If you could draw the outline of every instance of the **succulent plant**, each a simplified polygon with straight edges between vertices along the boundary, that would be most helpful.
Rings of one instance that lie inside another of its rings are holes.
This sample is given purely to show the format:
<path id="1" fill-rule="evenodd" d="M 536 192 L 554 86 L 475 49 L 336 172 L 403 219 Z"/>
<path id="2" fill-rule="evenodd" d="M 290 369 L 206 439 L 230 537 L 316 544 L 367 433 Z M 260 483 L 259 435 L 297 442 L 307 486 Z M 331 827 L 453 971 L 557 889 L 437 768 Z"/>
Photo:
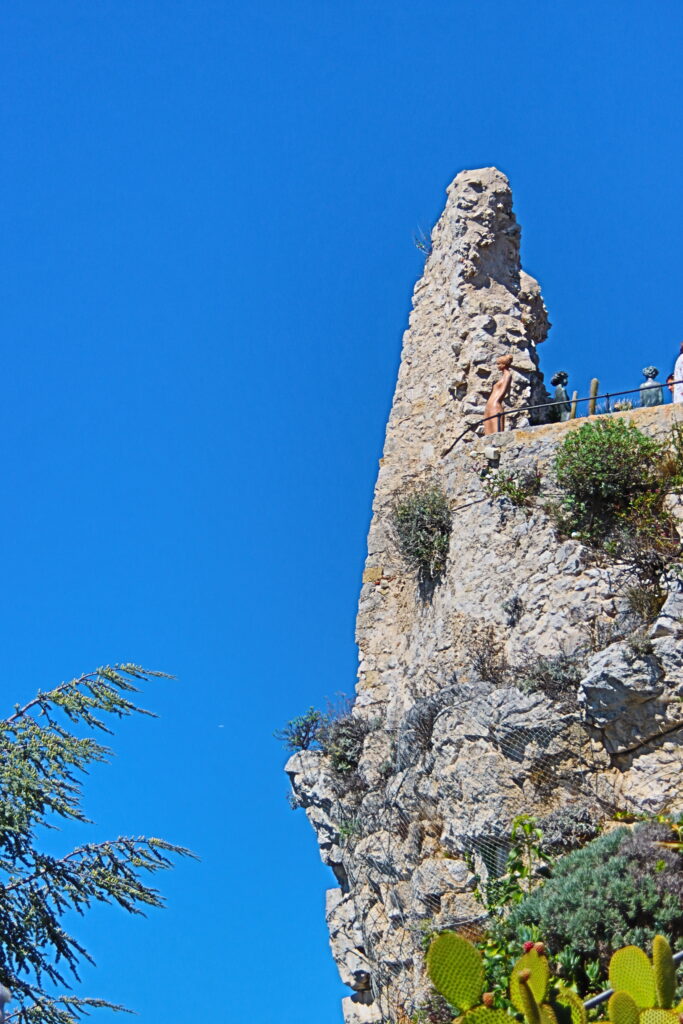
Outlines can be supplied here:
<path id="1" fill-rule="evenodd" d="M 676 967 L 669 943 L 663 935 L 656 935 L 653 941 L 652 961 L 641 948 L 631 945 L 618 950 L 610 961 L 609 980 L 614 991 L 607 1005 L 610 1024 L 683 1024 L 683 1003 L 673 1007 L 676 989 Z M 444 931 L 431 942 L 427 955 L 427 969 L 434 987 L 454 1007 L 463 1013 L 460 1024 L 510 1024 L 511 1018 L 504 1010 L 493 1008 L 493 993 L 485 992 L 485 973 L 481 954 L 472 943 L 453 931 Z M 561 985 L 551 984 L 550 969 L 543 942 L 528 943 L 511 972 L 509 996 L 514 1008 L 524 1015 L 526 1024 L 588 1024 L 585 1008 L 577 993 Z"/>
<path id="2" fill-rule="evenodd" d="M 453 1006 L 464 1012 L 461 1024 L 510 1024 L 512 1018 L 503 1010 L 493 1008 L 493 994 L 484 992 L 485 976 L 481 954 L 470 942 L 453 932 L 447 931 L 437 936 L 430 945 L 427 955 L 427 969 L 432 982 L 437 990 Z M 550 970 L 543 943 L 530 943 L 513 968 L 510 983 L 510 999 L 517 1010 L 524 1014 L 527 1024 L 586 1024 L 586 1014 L 581 1000 L 571 991 L 562 987 L 550 989 Z"/>
<path id="3" fill-rule="evenodd" d="M 559 1024 L 586 1024 L 587 1017 L 583 1002 L 579 996 L 572 990 L 563 986 L 559 986 L 554 994 L 553 1001 L 553 1007 Z"/>
<path id="4" fill-rule="evenodd" d="M 649 958 L 640 948 L 630 945 L 615 952 L 611 959 L 609 967 L 609 979 L 612 989 L 616 992 L 626 992 L 633 1000 L 639 1009 L 655 1007 L 656 1003 L 654 970 Z"/>
<path id="5" fill-rule="evenodd" d="M 614 953 L 609 965 L 609 979 L 614 992 L 609 1001 L 608 1008 L 609 1018 L 612 1024 L 679 1024 L 682 1016 L 683 1004 L 673 1008 L 676 988 L 676 969 L 670 945 L 664 936 L 656 935 L 653 941 L 652 962 L 645 952 L 635 946 L 627 946 Z"/>
<path id="6" fill-rule="evenodd" d="M 481 1002 L 485 981 L 484 969 L 481 954 L 470 942 L 452 931 L 444 931 L 437 936 L 430 945 L 427 955 L 427 969 L 432 982 L 437 990 L 454 1006 L 463 1011 L 469 1010 Z"/>
<path id="7" fill-rule="evenodd" d="M 621 991 L 616 991 L 610 998 L 608 1005 L 608 1009 L 609 1019 L 615 1024 L 639 1024 L 639 1010 L 636 1003 L 628 993 Z"/>
<path id="8" fill-rule="evenodd" d="M 527 997 L 524 990 L 528 987 L 536 1003 L 541 1004 L 546 1001 L 550 973 L 548 959 L 533 946 L 529 951 L 525 952 L 516 963 L 510 978 L 510 998 L 516 1009 L 526 1014 Z"/>
<path id="9" fill-rule="evenodd" d="M 504 1010 L 489 1008 L 483 1005 L 474 1008 L 466 1012 L 462 1019 L 461 1024 L 511 1024 L 511 1018 Z"/>
<path id="10" fill-rule="evenodd" d="M 653 940 L 652 954 L 656 999 L 656 1005 L 661 1008 L 671 1008 L 675 997 L 676 989 L 676 967 L 670 945 L 662 935 L 656 935 Z"/>

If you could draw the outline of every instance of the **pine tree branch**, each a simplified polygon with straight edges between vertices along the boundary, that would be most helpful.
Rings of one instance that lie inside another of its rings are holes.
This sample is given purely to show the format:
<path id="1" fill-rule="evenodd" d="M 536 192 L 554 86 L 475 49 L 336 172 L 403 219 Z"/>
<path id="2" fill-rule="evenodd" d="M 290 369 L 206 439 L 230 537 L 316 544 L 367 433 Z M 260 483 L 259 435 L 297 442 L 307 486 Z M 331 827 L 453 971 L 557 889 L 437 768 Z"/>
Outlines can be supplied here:
<path id="1" fill-rule="evenodd" d="M 62 856 L 47 855 L 37 845 L 38 829 L 55 827 L 56 818 L 88 822 L 81 805 L 81 778 L 91 764 L 105 761 L 110 751 L 91 736 L 77 736 L 68 726 L 75 722 L 81 729 L 109 731 L 107 718 L 151 713 L 135 705 L 136 681 L 165 675 L 128 664 L 98 669 L 39 693 L 0 722 L 0 877 L 7 879 L 0 887 L 0 980 L 9 987 L 18 1005 L 6 1018 L 16 1024 L 76 1024 L 89 1009 L 98 1006 L 122 1009 L 106 1001 L 66 995 L 54 998 L 55 986 L 66 987 L 78 974 L 79 963 L 91 958 L 86 948 L 63 928 L 65 914 L 82 914 L 96 902 L 117 904 L 130 914 L 140 914 L 148 907 L 162 907 L 160 891 L 142 881 L 145 875 L 172 867 L 171 855 L 195 857 L 190 851 L 155 837 L 125 837 L 81 845 Z"/>
<path id="2" fill-rule="evenodd" d="M 17 1024 L 73 1024 L 89 1013 L 89 1009 L 104 1008 L 117 1012 L 132 1014 L 131 1010 L 121 1005 L 102 999 L 66 995 L 54 998 L 40 996 L 28 1005 L 21 1005 L 4 1015 L 5 1024 L 12 1022 Z"/>
<path id="3" fill-rule="evenodd" d="M 99 673 L 99 669 L 92 673 L 86 673 L 76 679 L 62 683 L 55 687 L 49 691 L 39 691 L 36 697 L 23 706 L 16 705 L 14 713 L 3 721 L 6 725 L 10 725 L 22 718 L 26 717 L 31 710 L 37 706 L 42 706 L 45 702 L 50 700 L 60 693 L 65 691 L 72 687 L 77 687 L 86 682 L 95 681 Z"/>
<path id="4" fill-rule="evenodd" d="M 47 715 L 47 707 L 51 704 L 59 703 L 62 697 L 84 686 L 99 686 L 106 687 L 107 683 L 124 693 L 139 693 L 138 688 L 131 683 L 130 679 L 145 681 L 151 678 L 173 678 L 169 674 L 154 670 L 147 670 L 131 663 L 124 663 L 111 666 L 103 666 L 92 672 L 84 674 L 72 680 L 60 683 L 48 691 L 40 691 L 33 699 L 22 706 L 16 706 L 13 714 L 4 720 L 4 724 L 10 726 L 24 718 L 36 707 L 41 707 L 41 713 Z M 120 710 L 125 714 L 135 712 L 156 718 L 153 712 L 134 705 L 121 696 Z M 117 710 L 111 707 L 102 710 Z"/>
<path id="5" fill-rule="evenodd" d="M 42 864 L 40 868 L 29 875 L 18 878 L 6 885 L 0 884 L 0 892 L 4 895 L 23 886 L 38 880 L 49 872 L 53 873 L 63 866 L 79 857 L 120 850 L 125 853 L 140 846 L 150 846 L 153 850 L 157 848 L 183 856 L 187 856 L 193 859 L 197 859 L 196 855 L 190 850 L 155 838 L 139 837 L 119 837 L 115 840 L 106 840 L 96 844 L 85 844 L 76 848 L 69 853 L 58 859 Z M 170 867 L 170 861 L 162 855 L 158 855 L 158 869 Z M 156 870 L 153 866 L 144 865 L 149 870 Z"/>

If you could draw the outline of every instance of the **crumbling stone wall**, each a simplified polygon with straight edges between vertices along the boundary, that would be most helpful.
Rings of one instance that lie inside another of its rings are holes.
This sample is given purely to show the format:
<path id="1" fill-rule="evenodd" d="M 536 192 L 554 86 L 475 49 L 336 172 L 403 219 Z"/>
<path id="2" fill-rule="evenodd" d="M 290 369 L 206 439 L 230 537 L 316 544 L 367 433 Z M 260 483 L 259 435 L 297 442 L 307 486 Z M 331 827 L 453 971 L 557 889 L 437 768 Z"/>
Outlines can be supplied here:
<path id="1" fill-rule="evenodd" d="M 357 625 L 360 662 L 354 714 L 365 720 L 368 732 L 356 771 L 337 773 L 326 756 L 314 749 L 294 755 L 287 764 L 294 794 L 315 829 L 323 861 L 331 867 L 340 885 L 328 893 L 327 916 L 333 951 L 342 978 L 355 993 L 343 1002 L 346 1024 L 399 1020 L 426 999 L 422 938 L 425 928 L 476 928 L 483 911 L 473 892 L 475 875 L 495 871 L 504 858 L 511 820 L 520 813 L 545 814 L 578 803 L 605 819 L 617 808 L 683 811 L 683 596 L 672 592 L 646 643 L 634 644 L 617 629 L 624 616 L 627 567 L 598 562 L 577 538 L 560 542 L 545 506 L 552 497 L 551 463 L 558 443 L 582 421 L 534 426 L 522 414 L 512 430 L 485 439 L 470 431 L 445 455 L 454 438 L 482 418 L 498 355 L 513 354 L 512 407 L 544 399 L 536 347 L 545 337 L 549 324 L 537 284 L 519 269 L 519 235 L 506 178 L 493 168 L 460 173 L 449 189 L 446 209 L 433 234 L 433 251 L 417 286 L 375 494 Z M 401 561 L 390 525 L 393 502 L 406 488 L 423 479 L 437 481 L 448 495 L 454 522 L 446 574 L 430 595 L 421 591 Z M 582 657 L 582 679 L 573 700 L 519 688 L 514 679 L 539 656 L 555 657 L 559 652 Z M 529 509 L 486 495 L 485 476 L 494 466 L 511 473 L 539 472 L 544 487 Z M 663 436 L 683 410 L 671 406 L 621 413 L 653 436 Z M 485 679 L 475 653 L 482 648 L 497 653 L 499 672 Z"/>

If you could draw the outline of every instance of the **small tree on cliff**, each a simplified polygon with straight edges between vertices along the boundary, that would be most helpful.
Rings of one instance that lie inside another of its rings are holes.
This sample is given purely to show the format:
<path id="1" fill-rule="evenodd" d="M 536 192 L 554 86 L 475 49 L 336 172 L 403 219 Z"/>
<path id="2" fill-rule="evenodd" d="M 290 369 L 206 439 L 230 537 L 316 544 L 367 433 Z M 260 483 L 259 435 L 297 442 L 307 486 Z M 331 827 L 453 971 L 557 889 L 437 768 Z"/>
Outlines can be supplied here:
<path id="1" fill-rule="evenodd" d="M 56 857 L 40 850 L 40 831 L 54 827 L 58 820 L 89 822 L 81 806 L 80 776 L 91 763 L 107 761 L 108 749 L 93 738 L 92 732 L 110 732 L 105 719 L 122 718 L 135 713 L 151 714 L 135 706 L 136 682 L 156 675 L 131 664 L 100 669 L 41 693 L 0 722 L 0 982 L 10 990 L 12 1001 L 4 1019 L 22 1024 L 72 1024 L 94 1007 L 122 1008 L 103 1000 L 58 993 L 78 976 L 79 960 L 93 961 L 81 943 L 64 928 L 62 920 L 71 909 L 81 914 L 96 902 L 115 903 L 130 913 L 142 913 L 142 908 L 162 906 L 160 892 L 143 881 L 143 874 L 170 867 L 170 854 L 187 855 L 188 851 L 157 838 L 127 837 L 80 846 Z M 75 735 L 74 726 L 91 735 Z M 0 994 L 0 1021 L 3 998 Z"/>

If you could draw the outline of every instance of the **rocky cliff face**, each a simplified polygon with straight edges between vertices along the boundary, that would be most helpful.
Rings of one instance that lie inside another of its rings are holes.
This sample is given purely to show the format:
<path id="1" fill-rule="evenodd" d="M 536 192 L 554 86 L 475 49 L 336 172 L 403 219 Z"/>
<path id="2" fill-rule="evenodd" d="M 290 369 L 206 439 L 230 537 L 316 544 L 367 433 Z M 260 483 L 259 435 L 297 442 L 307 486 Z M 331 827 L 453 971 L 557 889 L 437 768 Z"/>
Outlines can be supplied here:
<path id="1" fill-rule="evenodd" d="M 512 819 L 523 812 L 560 823 L 568 808 L 589 818 L 609 818 L 616 808 L 683 812 L 683 595 L 673 591 L 647 636 L 630 619 L 625 599 L 629 567 L 599 563 L 577 539 L 560 542 L 544 507 L 553 490 L 549 466 L 559 442 L 580 423 L 535 425 L 525 412 L 508 421 L 509 430 L 484 439 L 469 428 L 482 419 L 499 355 L 513 355 L 510 407 L 543 401 L 545 393 L 536 350 L 550 326 L 537 283 L 519 268 L 519 235 L 506 178 L 494 168 L 460 173 L 449 188 L 447 206 L 433 233 L 433 250 L 417 285 L 375 495 L 357 626 L 360 666 L 353 716 L 361 755 L 342 772 L 321 751 L 301 751 L 286 764 L 296 799 L 306 810 L 326 862 L 340 884 L 328 893 L 327 914 L 333 952 L 343 979 L 355 993 L 343 1002 L 346 1023 L 402 1020 L 426 999 L 422 938 L 426 929 L 449 927 L 476 930 L 483 911 L 473 892 L 475 876 L 495 872 L 504 861 Z M 389 522 L 394 500 L 419 481 L 437 481 L 448 495 L 454 523 L 445 577 L 428 595 L 404 569 Z M 527 509 L 487 495 L 484 478 L 493 465 L 508 473 L 540 475 L 542 492 Z M 679 411 L 672 406 L 621 413 L 653 436 L 665 435 Z M 679 497 L 671 505 L 683 520 Z"/>

